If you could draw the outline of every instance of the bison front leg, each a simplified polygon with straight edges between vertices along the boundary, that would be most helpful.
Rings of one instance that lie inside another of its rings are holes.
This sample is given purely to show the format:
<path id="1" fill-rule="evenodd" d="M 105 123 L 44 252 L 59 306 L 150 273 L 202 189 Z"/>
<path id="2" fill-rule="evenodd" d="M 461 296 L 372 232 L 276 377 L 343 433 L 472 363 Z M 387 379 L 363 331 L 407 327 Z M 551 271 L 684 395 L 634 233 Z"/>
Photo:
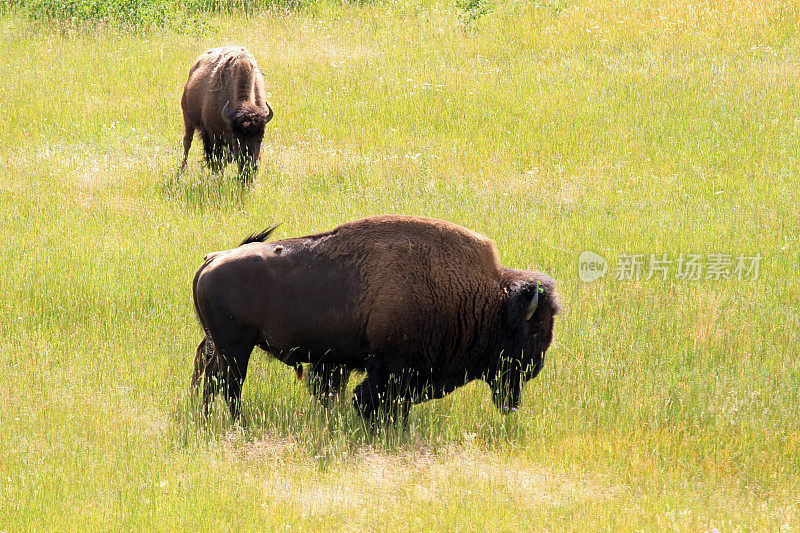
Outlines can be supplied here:
<path id="1" fill-rule="evenodd" d="M 492 400 L 498 410 L 505 414 L 511 413 L 516 411 L 520 402 L 522 387 L 522 372 L 518 361 L 510 360 L 506 361 L 501 361 L 501 365 L 495 377 L 488 382 L 492 390 Z"/>
<path id="2" fill-rule="evenodd" d="M 411 405 L 412 394 L 404 380 L 397 376 L 389 376 L 383 379 L 374 377 L 369 375 L 354 391 L 354 404 L 359 414 L 374 426 L 376 423 L 391 424 L 401 423 L 406 424 Z"/>

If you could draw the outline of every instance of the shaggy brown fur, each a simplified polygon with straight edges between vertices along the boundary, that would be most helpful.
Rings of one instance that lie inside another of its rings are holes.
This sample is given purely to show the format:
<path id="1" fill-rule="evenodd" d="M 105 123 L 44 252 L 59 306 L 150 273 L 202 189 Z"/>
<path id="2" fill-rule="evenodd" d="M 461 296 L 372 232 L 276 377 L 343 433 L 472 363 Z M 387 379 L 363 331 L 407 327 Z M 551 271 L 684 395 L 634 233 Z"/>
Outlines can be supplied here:
<path id="1" fill-rule="evenodd" d="M 354 404 L 367 419 L 381 411 L 403 417 L 412 403 L 440 397 L 474 379 L 485 379 L 491 386 L 497 408 L 513 409 L 518 406 L 522 385 L 541 370 L 559 308 L 554 279 L 538 272 L 503 268 L 493 243 L 482 235 L 445 221 L 405 216 L 377 216 L 350 222 L 325 233 L 265 243 L 252 241 L 267 239 L 269 231 L 252 237 L 238 248 L 209 255 L 194 278 L 194 301 L 207 338 L 198 349 L 195 376 L 205 372 L 204 406 L 221 384 L 234 418 L 238 416 L 241 390 L 252 348 L 257 345 L 293 367 L 310 362 L 312 391 L 326 398 L 343 392 L 351 369 L 367 370 L 367 377 L 355 390 Z"/>
<path id="2" fill-rule="evenodd" d="M 249 177 L 256 171 L 265 127 L 274 114 L 265 99 L 264 81 L 252 55 L 241 47 L 228 46 L 208 50 L 196 59 L 191 67 L 181 102 L 185 125 L 183 169 L 185 166 L 195 130 L 199 131 L 203 140 L 206 162 L 216 171 L 233 158 L 238 162 L 240 172 Z"/>

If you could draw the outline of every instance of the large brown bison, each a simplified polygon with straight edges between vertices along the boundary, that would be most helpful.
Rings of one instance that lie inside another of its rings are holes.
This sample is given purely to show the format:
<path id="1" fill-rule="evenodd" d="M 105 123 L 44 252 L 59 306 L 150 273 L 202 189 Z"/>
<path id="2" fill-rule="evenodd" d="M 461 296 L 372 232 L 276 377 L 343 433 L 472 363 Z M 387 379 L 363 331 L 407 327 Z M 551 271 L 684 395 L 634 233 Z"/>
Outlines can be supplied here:
<path id="1" fill-rule="evenodd" d="M 222 387 L 234 419 L 239 416 L 241 389 L 252 350 L 256 345 L 295 368 L 309 362 L 312 391 L 324 397 L 342 393 L 352 369 L 366 370 L 365 380 L 355 388 L 354 405 L 369 420 L 379 412 L 404 419 L 412 403 L 441 397 L 472 380 L 482 379 L 490 383 L 496 407 L 513 411 L 518 405 L 523 384 L 539 373 L 552 338 L 554 319 L 560 308 L 554 280 L 541 272 L 503 268 L 491 240 L 466 228 L 440 220 L 403 216 L 377 216 L 346 223 L 326 233 L 263 243 L 274 227 L 248 238 L 235 249 L 209 254 L 195 276 L 193 286 L 196 309 L 206 334 L 197 351 L 193 386 L 205 372 L 203 402 L 206 413 L 213 394 Z"/>
<path id="2" fill-rule="evenodd" d="M 253 57 L 244 47 L 227 46 L 208 50 L 197 58 L 191 67 L 181 101 L 185 125 L 183 169 L 185 166 L 195 130 L 199 130 L 203 142 L 206 162 L 216 171 L 233 158 L 237 161 L 241 177 L 250 178 L 256 171 L 265 126 L 271 119 L 274 113 L 265 100 L 264 80 Z"/>

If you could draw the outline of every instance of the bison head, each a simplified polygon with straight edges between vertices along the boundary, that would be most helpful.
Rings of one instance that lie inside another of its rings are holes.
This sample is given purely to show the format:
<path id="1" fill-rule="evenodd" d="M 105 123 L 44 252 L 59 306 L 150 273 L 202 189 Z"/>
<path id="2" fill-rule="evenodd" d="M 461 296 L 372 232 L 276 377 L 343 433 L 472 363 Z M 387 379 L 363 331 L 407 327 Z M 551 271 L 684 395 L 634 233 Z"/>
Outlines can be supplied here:
<path id="1" fill-rule="evenodd" d="M 523 385 L 529 380 L 537 376 L 543 367 L 545 354 L 551 342 L 555 315 L 559 312 L 560 306 L 555 290 L 555 280 L 541 273 L 527 273 L 526 278 L 512 281 L 506 289 L 508 297 L 506 306 L 507 312 L 507 325 L 510 342 L 506 345 L 489 380 L 493 395 L 493 401 L 498 408 L 505 412 L 515 411 L 519 404 Z"/>
<path id="2" fill-rule="evenodd" d="M 226 125 L 231 130 L 232 138 L 232 148 L 234 157 L 239 164 L 240 170 L 247 166 L 254 172 L 257 167 L 265 126 L 273 118 L 273 111 L 267 103 L 265 110 L 248 103 L 233 107 L 227 102 L 221 111 L 222 118 Z"/>

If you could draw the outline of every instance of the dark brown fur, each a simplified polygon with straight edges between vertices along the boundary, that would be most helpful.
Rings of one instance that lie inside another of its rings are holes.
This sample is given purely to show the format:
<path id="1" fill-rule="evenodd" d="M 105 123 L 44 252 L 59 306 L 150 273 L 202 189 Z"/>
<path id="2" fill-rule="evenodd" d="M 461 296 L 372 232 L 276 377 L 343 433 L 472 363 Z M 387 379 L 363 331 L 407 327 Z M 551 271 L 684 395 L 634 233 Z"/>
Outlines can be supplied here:
<path id="1" fill-rule="evenodd" d="M 493 389 L 493 399 L 499 408 L 514 409 L 518 404 L 523 383 L 540 372 L 559 308 L 554 280 L 539 272 L 508 269 L 501 266 L 494 244 L 486 237 L 449 222 L 405 216 L 376 216 L 344 224 L 327 233 L 264 243 L 251 241 L 269 237 L 263 232 L 233 250 L 210 254 L 194 278 L 194 300 L 207 337 L 198 349 L 194 382 L 205 369 L 204 406 L 221 385 L 234 418 L 238 416 L 241 390 L 252 348 L 257 345 L 293 367 L 310 362 L 312 391 L 325 398 L 342 393 L 352 369 L 366 370 L 367 377 L 355 390 L 354 404 L 365 417 L 372 418 L 379 410 L 403 416 L 411 403 L 437 398 L 474 379 L 485 379 Z M 530 320 L 524 319 L 530 303 L 538 292 L 538 306 Z"/>
<path id="2" fill-rule="evenodd" d="M 238 162 L 240 173 L 249 178 L 256 171 L 265 126 L 273 116 L 272 110 L 265 100 L 264 81 L 253 56 L 242 47 L 229 46 L 211 49 L 200 55 L 191 67 L 181 102 L 185 125 L 183 169 L 186 165 L 188 154 L 195 130 L 200 132 L 203 142 L 206 162 L 214 169 L 218 169 L 233 158 Z"/>

